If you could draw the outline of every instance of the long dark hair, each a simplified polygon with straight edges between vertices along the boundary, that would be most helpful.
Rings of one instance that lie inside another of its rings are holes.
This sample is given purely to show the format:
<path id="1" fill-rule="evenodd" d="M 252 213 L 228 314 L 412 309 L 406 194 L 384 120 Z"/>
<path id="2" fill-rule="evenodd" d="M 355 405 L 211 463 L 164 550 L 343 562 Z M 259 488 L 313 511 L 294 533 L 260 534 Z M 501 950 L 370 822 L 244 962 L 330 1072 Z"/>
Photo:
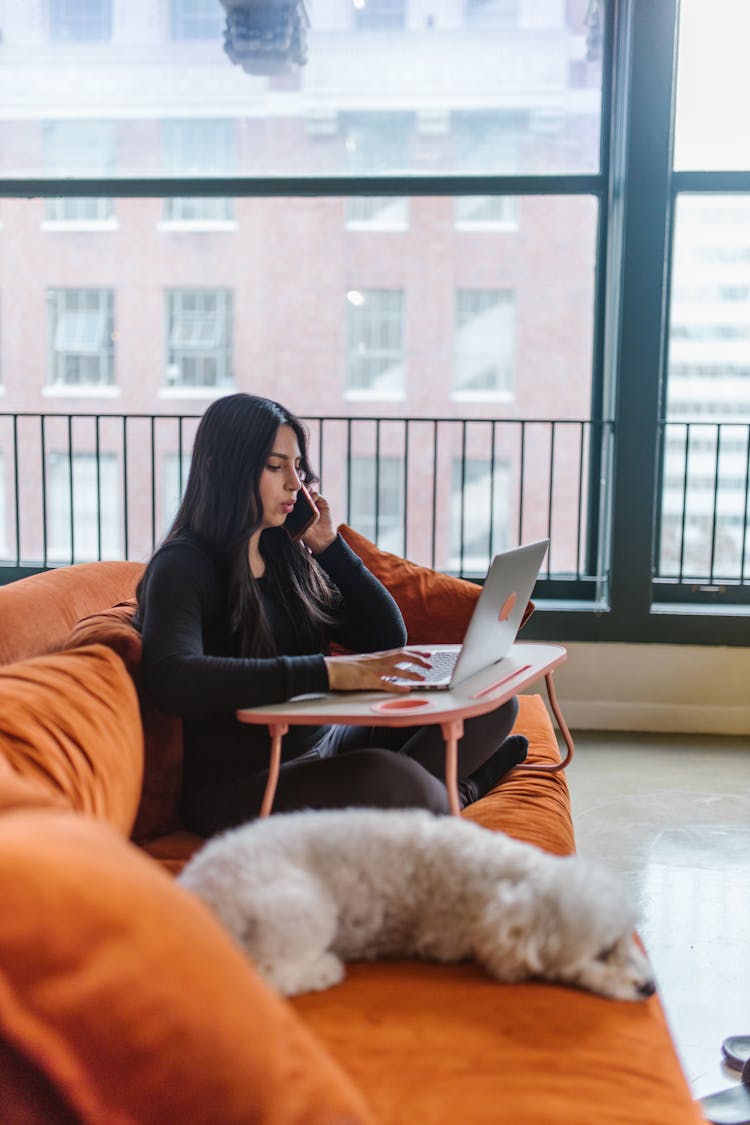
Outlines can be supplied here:
<path id="1" fill-rule="evenodd" d="M 278 652 L 248 563 L 248 540 L 261 524 L 263 509 L 258 485 L 280 425 L 292 427 L 300 450 L 299 476 L 308 484 L 318 482 L 309 461 L 307 429 L 297 417 L 275 401 L 239 392 L 215 401 L 206 409 L 196 432 L 189 474 L 182 500 L 163 544 L 188 531 L 199 537 L 223 568 L 227 578 L 229 623 L 240 656 L 271 656 Z M 298 628 L 304 650 L 314 652 L 323 648 L 326 626 L 335 620 L 336 595 L 306 549 L 289 538 L 283 527 L 264 529 L 261 539 L 267 579 Z"/>

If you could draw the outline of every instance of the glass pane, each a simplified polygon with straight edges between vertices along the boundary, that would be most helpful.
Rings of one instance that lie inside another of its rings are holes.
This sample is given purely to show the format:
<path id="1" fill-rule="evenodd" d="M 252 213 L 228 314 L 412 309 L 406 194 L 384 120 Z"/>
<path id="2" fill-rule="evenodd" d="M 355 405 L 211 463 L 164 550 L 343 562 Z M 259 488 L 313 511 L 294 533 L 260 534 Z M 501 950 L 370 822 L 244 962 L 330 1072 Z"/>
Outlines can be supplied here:
<path id="1" fill-rule="evenodd" d="M 232 229 L 163 228 L 164 199 L 116 199 L 117 227 L 69 231 L 45 229 L 42 199 L 2 201 L 6 276 L 23 278 L 23 285 L 5 287 L 0 325 L 0 364 L 4 380 L 0 443 L 9 482 L 15 463 L 12 414 L 52 417 L 60 427 L 46 437 L 47 452 L 66 451 L 68 414 L 86 415 L 88 429 L 74 422 L 73 452 L 88 455 L 96 448 L 95 419 L 102 415 L 101 451 L 112 455 L 129 538 L 120 541 L 131 557 L 143 558 L 174 504 L 175 481 L 161 482 L 169 456 L 179 457 L 177 419 L 199 416 L 215 396 L 235 390 L 268 395 L 309 418 L 330 418 L 323 441 L 313 424 L 314 454 L 337 521 L 355 517 L 393 551 L 397 545 L 427 565 L 460 566 L 460 507 L 453 467 L 456 458 L 482 462 L 481 475 L 468 481 L 464 502 L 464 564 L 479 567 L 491 545 L 477 524 L 494 518 L 492 545 L 546 536 L 551 505 L 554 566 L 575 573 L 586 522 L 597 202 L 593 197 L 525 196 L 517 199 L 515 226 L 476 230 L 456 226 L 456 198 L 408 198 L 408 226 L 385 230 L 352 228 L 347 198 L 234 199 Z M 19 431 L 20 549 L 26 559 L 43 553 L 39 422 L 28 418 Z M 150 416 L 174 424 L 170 437 L 151 450 Z M 75 289 L 58 288 L 75 263 Z M 67 546 L 61 523 L 54 523 L 57 549 Z M 345 464 L 363 458 L 349 482 Z M 368 461 L 382 469 L 377 490 Z M 348 438 L 346 418 L 357 424 Z M 371 419 L 383 419 L 380 435 Z"/>
<path id="2" fill-rule="evenodd" d="M 114 456 L 102 452 L 98 459 L 90 453 L 74 453 L 72 458 L 65 452 L 51 452 L 48 457 L 47 468 L 50 501 L 47 528 L 49 557 L 51 561 L 78 563 L 103 558 L 115 559 L 122 556 L 117 469 Z M 71 461 L 73 477 L 71 485 Z"/>
<path id="3" fill-rule="evenodd" d="M 750 99 L 750 69 L 747 64 L 747 45 L 750 40 L 750 5 L 744 0 L 681 0 L 680 9 L 674 168 L 681 170 L 750 170 L 750 134 L 747 129 L 747 106 Z"/>
<path id="4" fill-rule="evenodd" d="M 750 429 L 750 195 L 707 196 L 682 194 L 677 200 L 672 282 L 666 421 L 664 443 L 661 539 L 659 573 L 665 576 L 703 579 L 747 577 L 750 572 L 747 523 L 748 436 Z"/>
<path id="5" fill-rule="evenodd" d="M 147 3 L 120 6 L 128 15 L 111 21 L 109 3 L 60 1 L 53 4 L 16 4 L 3 27 L 3 67 L 0 71 L 0 174 L 7 176 L 63 176 L 89 169 L 104 176 L 189 175 L 286 175 L 484 172 L 590 172 L 598 170 L 602 63 L 587 58 L 586 13 L 597 7 L 583 2 L 532 4 L 509 0 L 469 0 L 429 9 L 392 0 L 308 0 L 307 62 L 280 73 L 249 73 L 222 50 L 224 13 L 217 1 L 173 0 L 156 19 Z M 103 124 L 108 135 L 101 147 L 93 144 L 95 124 Z M 44 159 L 45 143 L 54 149 L 54 158 Z M 63 135 L 69 126 L 75 135 L 70 141 Z"/>

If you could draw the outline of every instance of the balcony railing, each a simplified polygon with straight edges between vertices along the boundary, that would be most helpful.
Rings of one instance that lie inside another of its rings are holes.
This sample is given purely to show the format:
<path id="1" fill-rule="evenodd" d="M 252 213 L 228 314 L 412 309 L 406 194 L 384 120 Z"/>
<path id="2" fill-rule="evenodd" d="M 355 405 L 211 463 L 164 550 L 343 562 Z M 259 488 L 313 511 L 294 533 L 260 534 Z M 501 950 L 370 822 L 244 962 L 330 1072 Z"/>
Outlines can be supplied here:
<path id="1" fill-rule="evenodd" d="M 656 600 L 679 601 L 697 597 L 704 602 L 725 601 L 740 603 L 750 601 L 750 426 L 747 422 L 669 421 L 660 425 L 662 449 L 658 547 L 654 575 Z"/>
<path id="2" fill-rule="evenodd" d="M 597 466 L 613 433 L 613 425 L 582 420 L 483 420 L 446 418 L 308 417 L 312 459 L 337 522 L 346 522 L 387 550 L 461 577 L 482 580 L 492 554 L 517 543 L 547 537 L 551 540 L 538 591 L 555 598 L 591 599 L 602 580 L 595 563 L 599 501 L 589 482 L 601 479 Z M 167 529 L 186 481 L 198 415 L 0 413 L 0 580 L 8 581 L 35 570 L 106 558 L 146 560 Z"/>

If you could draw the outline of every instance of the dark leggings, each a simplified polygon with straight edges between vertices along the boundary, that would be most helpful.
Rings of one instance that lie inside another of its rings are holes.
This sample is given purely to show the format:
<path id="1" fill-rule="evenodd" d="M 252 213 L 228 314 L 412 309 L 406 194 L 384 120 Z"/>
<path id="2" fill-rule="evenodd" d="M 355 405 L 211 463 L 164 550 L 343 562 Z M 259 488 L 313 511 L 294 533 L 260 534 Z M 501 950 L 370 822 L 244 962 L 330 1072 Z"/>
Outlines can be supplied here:
<path id="1" fill-rule="evenodd" d="M 443 780 L 445 773 L 445 743 L 439 725 L 400 728 L 366 727 L 339 725 L 329 727 L 313 749 L 301 757 L 281 764 L 273 812 L 350 807 L 390 808 L 421 807 L 440 814 L 449 812 L 447 791 Z M 187 827 L 206 837 L 257 817 L 269 773 L 264 771 L 182 793 L 181 813 Z M 515 697 L 499 709 L 464 721 L 464 732 L 458 746 L 458 777 L 460 782 L 481 766 L 502 744 L 512 728 L 519 708 Z"/>

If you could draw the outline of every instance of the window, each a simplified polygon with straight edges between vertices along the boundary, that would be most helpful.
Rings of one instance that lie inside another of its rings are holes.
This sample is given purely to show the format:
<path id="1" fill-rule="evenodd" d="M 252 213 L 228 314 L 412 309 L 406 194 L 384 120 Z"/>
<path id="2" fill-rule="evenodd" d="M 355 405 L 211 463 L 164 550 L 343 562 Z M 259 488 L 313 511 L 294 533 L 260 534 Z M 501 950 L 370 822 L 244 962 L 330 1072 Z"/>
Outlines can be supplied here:
<path id="1" fill-rule="evenodd" d="M 478 27 L 490 29 L 505 28 L 512 28 L 517 25 L 519 12 L 520 0 L 465 0 L 466 23 L 473 28 Z"/>
<path id="2" fill-rule="evenodd" d="M 164 220 L 171 223 L 202 224 L 224 223 L 234 221 L 233 199 L 223 197 L 171 197 L 164 200 Z"/>
<path id="3" fill-rule="evenodd" d="M 346 165 L 346 170 L 350 173 L 368 174 L 403 170 L 409 166 L 409 142 L 414 130 L 415 122 L 413 114 L 393 112 L 366 113 L 345 113 L 341 115 Z"/>
<path id="4" fill-rule="evenodd" d="M 509 547 L 510 501 L 510 469 L 501 460 L 493 464 L 487 460 L 455 458 L 452 463 L 450 514 L 450 566 L 465 573 L 473 573 L 483 577 L 493 555 Z"/>
<path id="5" fill-rule="evenodd" d="M 73 224 L 86 226 L 106 224 L 112 219 L 114 212 L 113 199 L 106 197 L 59 197 L 45 200 L 45 216 L 47 222 L 57 224 Z"/>
<path id="6" fill-rule="evenodd" d="M 50 350 L 50 383 L 54 386 L 81 387 L 107 386 L 114 382 L 114 336 L 113 291 L 108 289 L 50 289 L 47 294 L 48 306 Z"/>
<path id="7" fill-rule="evenodd" d="M 218 119 L 184 119 L 164 122 L 164 153 L 166 174 L 172 176 L 214 176 L 232 171 L 232 127 L 229 121 Z M 233 216 L 233 201 L 224 197 L 175 197 L 164 200 L 164 219 L 169 222 L 211 222 L 232 220 Z"/>
<path id="8" fill-rule="evenodd" d="M 112 226 L 115 213 L 114 200 L 108 197 L 58 197 L 45 200 L 45 223 L 54 225 L 91 227 Z"/>
<path id="9" fill-rule="evenodd" d="M 174 40 L 186 40 L 218 38 L 222 29 L 221 9 L 216 0 L 171 0 L 171 35 Z"/>
<path id="10" fill-rule="evenodd" d="M 354 13 L 355 28 L 360 31 L 384 31 L 401 30 L 405 27 L 406 4 L 405 0 L 351 0 Z"/>
<path id="11" fill-rule="evenodd" d="M 219 388 L 231 385 L 232 293 L 227 290 L 193 289 L 175 289 L 167 292 L 167 364 L 166 381 L 168 387 L 189 388 Z"/>
<path id="12" fill-rule="evenodd" d="M 176 513 L 182 498 L 190 470 L 191 454 L 167 453 L 164 459 L 161 535 L 166 533 Z"/>
<path id="13" fill-rule="evenodd" d="M 71 456 L 66 452 L 53 452 L 48 455 L 47 552 L 50 561 L 73 563 L 122 557 L 120 506 L 117 459 L 114 454 L 100 453 L 98 464 L 95 453 L 76 453 Z"/>
<path id="14" fill-rule="evenodd" d="M 456 295 L 455 325 L 456 331 L 454 387 L 457 393 L 495 394 L 512 390 L 515 353 L 515 297 L 512 292 L 500 290 L 459 290 Z"/>
<path id="15" fill-rule="evenodd" d="M 750 210 L 746 196 L 708 196 L 683 194 L 677 198 L 673 250 L 666 422 L 662 473 L 661 528 L 658 573 L 663 577 L 713 576 L 736 580 L 748 577 L 747 554 L 746 490 L 748 457 L 745 448 L 750 428 L 750 369 L 747 362 L 750 319 L 746 295 L 750 281 Z"/>
<path id="16" fill-rule="evenodd" d="M 679 60 L 677 70 L 675 147 L 674 164 L 677 169 L 696 169 L 747 170 L 750 166 L 750 146 L 744 123 L 744 106 L 750 93 L 745 48 L 749 27 L 747 5 L 741 0 L 715 0 L 710 4 L 688 0 L 679 5 Z"/>
<path id="17" fill-rule="evenodd" d="M 393 229 L 405 229 L 408 225 L 408 200 L 404 197 L 371 197 L 348 197 L 346 215 L 347 227 L 360 229 L 369 228 L 382 230 Z"/>
<path id="18" fill-rule="evenodd" d="M 53 39 L 63 41 L 75 41 L 79 42 L 108 40 L 111 36 L 111 7 L 110 0 L 50 0 L 50 32 Z"/>
<path id="19" fill-rule="evenodd" d="M 455 146 L 456 170 L 464 172 L 475 172 L 512 173 L 518 171 L 522 137 L 529 129 L 527 115 L 498 109 L 494 111 L 456 112 L 452 114 L 451 128 Z"/>
<path id="20" fill-rule="evenodd" d="M 95 177 L 111 175 L 115 167 L 115 154 L 116 136 L 114 123 L 107 121 L 84 120 L 45 122 L 43 134 L 45 166 L 48 175 L 56 177 Z M 45 220 L 50 223 L 100 224 L 111 220 L 114 215 L 114 200 L 109 197 L 63 197 L 45 199 Z"/>
<path id="21" fill-rule="evenodd" d="M 347 391 L 352 392 L 365 392 L 371 395 L 389 397 L 403 393 L 404 385 L 404 329 L 403 292 L 399 290 L 369 289 L 365 290 L 350 290 L 347 294 Z"/>
<path id="22" fill-rule="evenodd" d="M 9 541 L 8 510 L 6 491 L 8 484 L 6 480 L 5 465 L 5 454 L 3 450 L 0 450 L 0 557 L 4 558 L 8 558 L 10 553 Z"/>
<path id="23" fill-rule="evenodd" d="M 466 196 L 455 199 L 455 222 L 457 227 L 465 229 L 492 227 L 509 227 L 514 228 L 518 226 L 518 198 L 511 196 Z"/>
<path id="24" fill-rule="evenodd" d="M 380 456 L 379 462 L 373 457 L 353 457 L 350 467 L 351 511 L 349 518 L 351 525 L 383 549 L 398 554 L 403 554 L 404 535 L 403 520 L 404 474 L 402 458 Z"/>

